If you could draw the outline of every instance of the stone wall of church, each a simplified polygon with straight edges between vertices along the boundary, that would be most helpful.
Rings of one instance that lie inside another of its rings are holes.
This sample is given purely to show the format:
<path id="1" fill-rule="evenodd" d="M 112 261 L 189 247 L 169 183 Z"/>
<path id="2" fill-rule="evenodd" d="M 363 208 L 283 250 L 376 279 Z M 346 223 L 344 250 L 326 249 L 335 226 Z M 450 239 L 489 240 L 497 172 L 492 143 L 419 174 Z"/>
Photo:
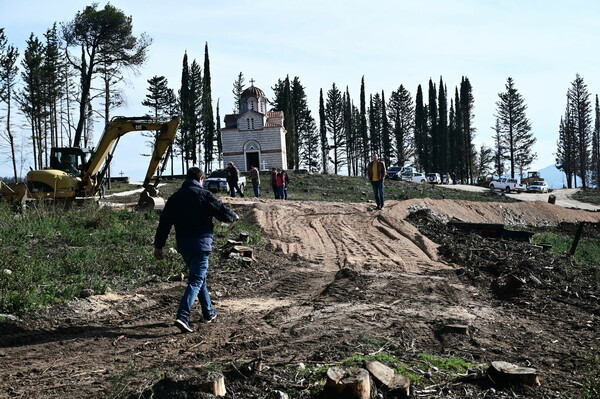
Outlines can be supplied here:
<path id="1" fill-rule="evenodd" d="M 223 150 L 223 161 L 226 166 L 228 162 L 232 162 L 237 166 L 240 171 L 246 171 L 244 146 L 248 141 L 253 140 L 259 143 L 260 147 L 260 163 L 259 167 L 261 170 L 270 169 L 273 167 L 284 167 L 287 163 L 287 159 L 285 151 L 285 134 L 282 128 L 265 128 L 261 130 L 247 131 L 239 131 L 236 129 L 225 129 L 221 131 Z"/>

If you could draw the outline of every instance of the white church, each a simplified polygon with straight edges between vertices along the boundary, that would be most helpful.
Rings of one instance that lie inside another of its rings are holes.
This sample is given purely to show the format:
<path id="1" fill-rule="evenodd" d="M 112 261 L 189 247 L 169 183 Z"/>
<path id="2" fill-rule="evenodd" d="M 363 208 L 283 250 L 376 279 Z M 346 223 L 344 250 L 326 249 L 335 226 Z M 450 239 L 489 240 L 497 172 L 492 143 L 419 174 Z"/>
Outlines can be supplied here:
<path id="1" fill-rule="evenodd" d="M 225 167 L 230 161 L 242 172 L 250 171 L 250 164 L 260 170 L 269 170 L 273 168 L 287 168 L 286 141 L 286 131 L 284 127 L 284 113 L 280 111 L 271 112 L 267 111 L 268 101 L 264 93 L 261 89 L 254 86 L 254 80 L 250 80 L 251 86 L 243 91 L 241 95 L 238 114 L 229 114 L 224 117 L 225 126 L 221 131 L 223 154 L 223 160 Z"/>

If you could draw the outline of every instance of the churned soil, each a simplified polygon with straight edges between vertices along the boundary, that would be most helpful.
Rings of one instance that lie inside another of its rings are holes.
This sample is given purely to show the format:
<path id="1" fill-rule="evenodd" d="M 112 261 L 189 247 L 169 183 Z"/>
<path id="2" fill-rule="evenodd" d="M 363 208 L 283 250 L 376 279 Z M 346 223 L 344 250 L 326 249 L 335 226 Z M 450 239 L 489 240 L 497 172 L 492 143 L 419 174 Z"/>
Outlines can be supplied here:
<path id="1" fill-rule="evenodd" d="M 185 282 L 150 282 L 144 288 L 79 299 L 3 324 L 0 336 L 0 397 L 20 398 L 141 397 L 174 397 L 181 398 L 206 397 L 192 390 L 188 377 L 202 369 L 219 369 L 224 373 L 228 398 L 262 398 L 276 391 L 293 391 L 290 397 L 311 398 L 322 381 L 311 381 L 300 372 L 303 367 L 336 365 L 349 356 L 386 352 L 409 362 L 420 353 L 460 357 L 477 365 L 499 360 L 537 369 L 542 385 L 500 387 L 475 374 L 452 380 L 435 368 L 420 370 L 427 379 L 413 387 L 415 397 L 561 398 L 568 394 L 576 398 L 589 378 L 599 378 L 597 369 L 590 366 L 599 349 L 600 312 L 597 271 L 574 265 L 571 258 L 552 255 L 529 243 L 489 238 L 453 227 L 447 222 L 490 223 L 537 229 L 581 222 L 599 223 L 600 213 L 569 209 L 543 202 L 507 203 L 484 203 L 449 200 L 388 201 L 385 208 L 377 212 L 372 204 L 244 199 L 227 199 L 244 218 L 261 225 L 268 245 L 254 251 L 255 261 L 249 266 L 229 267 L 217 248 L 211 259 L 208 284 L 219 316 L 212 324 L 201 324 L 193 317 L 195 333 L 182 334 L 171 324 Z M 469 334 L 447 333 L 447 325 L 467 325 Z M 366 342 L 381 342 L 379 349 Z"/>

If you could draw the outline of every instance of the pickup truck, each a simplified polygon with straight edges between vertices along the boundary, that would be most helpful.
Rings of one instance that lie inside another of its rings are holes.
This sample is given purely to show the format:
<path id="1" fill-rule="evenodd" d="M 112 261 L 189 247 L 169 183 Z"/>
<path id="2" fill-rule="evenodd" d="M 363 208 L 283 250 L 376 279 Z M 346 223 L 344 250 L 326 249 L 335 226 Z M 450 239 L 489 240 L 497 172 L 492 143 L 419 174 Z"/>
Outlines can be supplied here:
<path id="1" fill-rule="evenodd" d="M 498 179 L 494 179 L 490 182 L 489 187 L 492 192 L 496 189 L 498 189 L 507 193 L 514 191 L 518 193 L 527 191 L 527 185 L 518 183 L 516 179 L 508 178 L 500 178 Z"/>
<path id="2" fill-rule="evenodd" d="M 206 189 L 210 190 L 211 192 L 226 191 L 228 190 L 227 177 L 227 172 L 223 170 L 216 170 L 211 173 L 204 181 L 203 186 Z M 243 191 L 246 184 L 246 177 L 241 175 L 238 179 L 238 184 L 241 190 Z"/>

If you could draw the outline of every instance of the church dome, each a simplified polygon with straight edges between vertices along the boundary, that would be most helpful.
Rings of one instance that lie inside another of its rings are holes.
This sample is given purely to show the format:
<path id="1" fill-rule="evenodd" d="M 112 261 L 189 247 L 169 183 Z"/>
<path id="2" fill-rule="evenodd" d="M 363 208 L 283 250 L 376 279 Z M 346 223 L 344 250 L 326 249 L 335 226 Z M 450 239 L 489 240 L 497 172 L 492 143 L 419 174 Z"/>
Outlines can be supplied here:
<path id="1" fill-rule="evenodd" d="M 261 97 L 265 97 L 265 93 L 259 88 L 252 85 L 243 91 L 241 95 L 242 98 L 253 97 L 259 98 Z"/>

